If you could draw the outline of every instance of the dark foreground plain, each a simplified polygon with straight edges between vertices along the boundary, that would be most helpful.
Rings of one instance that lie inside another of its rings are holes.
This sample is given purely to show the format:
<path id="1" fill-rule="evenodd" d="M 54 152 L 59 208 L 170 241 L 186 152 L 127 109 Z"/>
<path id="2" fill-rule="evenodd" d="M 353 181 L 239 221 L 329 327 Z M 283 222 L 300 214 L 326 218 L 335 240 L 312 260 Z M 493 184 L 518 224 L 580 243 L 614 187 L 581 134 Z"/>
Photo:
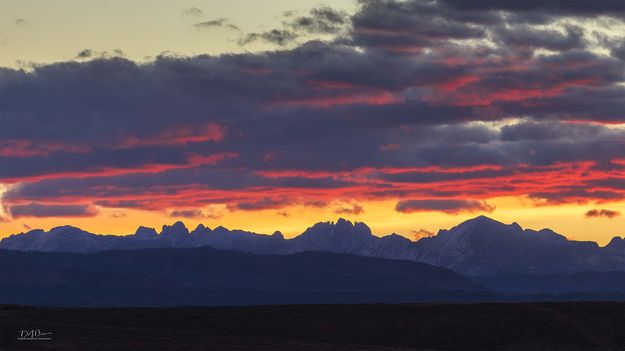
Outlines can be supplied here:
<path id="1" fill-rule="evenodd" d="M 79 308 L 42 308 L 5 305 L 0 307 L 0 349 L 5 350 L 289 350 L 625 350 L 625 303 L 597 302 L 573 303 L 469 304 L 377 304 L 355 305 L 301 305 L 279 306 L 180 308 L 115 308 L 101 309 Z M 17 341 L 20 331 L 34 329 L 52 333 L 52 341 Z"/>

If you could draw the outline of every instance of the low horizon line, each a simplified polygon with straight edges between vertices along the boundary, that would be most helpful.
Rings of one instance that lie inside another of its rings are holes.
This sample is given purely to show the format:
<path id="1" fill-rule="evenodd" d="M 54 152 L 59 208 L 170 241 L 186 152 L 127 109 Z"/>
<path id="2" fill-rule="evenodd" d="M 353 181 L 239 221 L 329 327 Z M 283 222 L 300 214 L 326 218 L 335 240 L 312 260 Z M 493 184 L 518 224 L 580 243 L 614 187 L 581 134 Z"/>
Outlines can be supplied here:
<path id="1" fill-rule="evenodd" d="M 340 217 L 336 220 L 318 221 L 308 227 L 294 236 L 287 238 L 282 237 L 286 240 L 295 238 L 303 234 L 309 229 L 320 223 L 328 223 L 334 225 L 343 220 L 353 225 L 360 223 L 364 224 L 370 230 L 372 235 L 380 238 L 393 235 L 397 235 L 403 237 L 412 242 L 417 242 L 425 238 L 438 236 L 443 231 L 447 231 L 452 229 L 467 222 L 482 218 L 490 220 L 506 226 L 517 225 L 524 231 L 529 230 L 539 232 L 543 230 L 548 230 L 564 237 L 567 241 L 580 242 L 591 242 L 596 244 L 600 247 L 607 247 L 614 238 L 625 239 L 624 237 L 617 235 L 612 236 L 610 240 L 604 245 L 600 245 L 597 241 L 591 240 L 574 240 L 563 234 L 557 232 L 552 229 L 547 227 L 536 229 L 523 226 L 516 221 L 510 223 L 506 223 L 485 215 L 479 215 L 460 222 L 449 228 L 439 228 L 436 233 L 432 232 L 432 235 L 413 238 L 394 232 L 386 234 L 377 234 L 372 231 L 370 226 L 366 222 L 362 221 L 350 220 L 344 217 Z M 27 234 L 34 231 L 42 231 L 47 233 L 56 229 L 61 228 L 68 227 L 77 229 L 93 235 L 106 236 L 119 236 L 119 237 L 135 235 L 139 229 L 144 228 L 154 230 L 160 236 L 166 227 L 172 227 L 180 222 L 190 234 L 195 231 L 201 226 L 212 231 L 220 227 L 230 231 L 241 231 L 258 235 L 263 235 L 270 236 L 279 233 L 283 235 L 282 231 L 276 230 L 272 233 L 263 233 L 244 229 L 234 228 L 230 228 L 220 225 L 212 228 L 201 223 L 191 230 L 183 220 L 177 220 L 170 224 L 164 224 L 161 228 L 159 233 L 156 227 L 150 227 L 142 224 L 138 225 L 134 233 L 120 234 L 113 234 L 95 233 L 87 231 L 81 228 L 70 224 L 52 227 L 48 230 L 40 228 L 34 228 L 18 233 L 13 233 L 0 238 L 0 241 L 15 235 Z"/>

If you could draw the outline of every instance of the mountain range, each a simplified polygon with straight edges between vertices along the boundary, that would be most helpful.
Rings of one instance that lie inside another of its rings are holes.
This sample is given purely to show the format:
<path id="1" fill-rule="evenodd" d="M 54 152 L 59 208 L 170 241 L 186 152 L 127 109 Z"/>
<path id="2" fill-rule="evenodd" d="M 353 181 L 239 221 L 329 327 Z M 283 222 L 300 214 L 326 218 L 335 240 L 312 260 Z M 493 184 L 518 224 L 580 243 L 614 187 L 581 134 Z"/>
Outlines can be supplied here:
<path id="1" fill-rule="evenodd" d="M 0 241 L 0 249 L 57 253 L 93 253 L 111 250 L 123 250 L 210 247 L 221 250 L 235 250 L 258 254 L 286 255 L 307 252 L 341 253 L 369 257 L 414 261 L 446 268 L 470 277 L 507 276 L 517 276 L 543 274 L 574 274 L 587 271 L 600 272 L 625 271 L 625 240 L 616 236 L 606 247 L 600 247 L 596 242 L 570 240 L 548 229 L 536 231 L 522 228 L 516 223 L 504 224 L 484 216 L 480 216 L 464 222 L 448 230 L 440 230 L 437 235 L 413 241 L 396 234 L 379 237 L 374 235 L 366 224 L 359 222 L 353 223 L 344 219 L 333 222 L 320 222 L 307 229 L 301 234 L 288 240 L 279 232 L 267 235 L 219 227 L 212 229 L 200 225 L 190 232 L 181 221 L 170 226 L 165 225 L 159 233 L 153 228 L 139 227 L 135 234 L 123 236 L 93 234 L 71 226 L 56 227 L 49 231 L 35 230 L 6 237 Z"/>

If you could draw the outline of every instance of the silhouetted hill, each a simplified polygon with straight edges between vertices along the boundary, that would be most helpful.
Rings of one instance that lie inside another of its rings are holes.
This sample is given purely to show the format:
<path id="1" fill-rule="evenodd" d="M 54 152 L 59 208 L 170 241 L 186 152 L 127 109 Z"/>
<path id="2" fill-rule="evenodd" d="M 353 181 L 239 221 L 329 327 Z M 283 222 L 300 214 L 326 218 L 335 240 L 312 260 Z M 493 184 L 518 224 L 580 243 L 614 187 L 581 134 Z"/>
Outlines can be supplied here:
<path id="1" fill-rule="evenodd" d="M 222 251 L 204 247 L 195 249 L 166 249 L 110 251 L 90 254 L 46 253 L 0 250 L 0 303 L 69 306 L 155 306 L 264 304 L 444 301 L 467 301 L 483 299 L 493 294 L 466 278 L 447 269 L 415 262 L 362 257 L 353 255 L 311 252 L 289 255 L 261 255 L 232 251 Z"/>

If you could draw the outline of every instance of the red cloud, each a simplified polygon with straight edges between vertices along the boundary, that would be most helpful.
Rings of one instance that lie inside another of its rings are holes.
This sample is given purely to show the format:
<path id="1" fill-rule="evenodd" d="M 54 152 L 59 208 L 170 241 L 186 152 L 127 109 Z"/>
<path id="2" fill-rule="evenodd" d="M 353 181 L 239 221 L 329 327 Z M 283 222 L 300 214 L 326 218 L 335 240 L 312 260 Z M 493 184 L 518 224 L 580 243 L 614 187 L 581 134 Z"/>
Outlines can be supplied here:
<path id="1" fill-rule="evenodd" d="M 289 106 L 307 106 L 319 108 L 326 108 L 338 105 L 382 105 L 395 104 L 401 102 L 401 98 L 390 92 L 374 92 L 370 93 L 363 93 L 333 96 L 309 98 L 305 99 L 294 99 L 274 102 L 273 104 Z"/>
<path id="2" fill-rule="evenodd" d="M 185 169 L 208 165 L 215 165 L 229 158 L 235 158 L 239 156 L 237 153 L 227 152 L 208 155 L 190 154 L 184 162 L 167 164 L 165 163 L 152 163 L 133 166 L 135 167 L 103 167 L 71 172 L 61 172 L 37 175 L 18 178 L 10 178 L 0 179 L 5 183 L 12 183 L 35 182 L 53 179 L 80 179 L 89 178 L 108 177 L 137 174 L 155 174 L 178 169 Z"/>
<path id="3" fill-rule="evenodd" d="M 149 177 L 151 172 L 162 173 L 162 179 L 168 179 L 170 173 L 192 172 L 201 165 L 215 165 L 228 158 L 237 157 L 236 153 L 223 153 L 205 156 L 190 156 L 182 165 L 159 165 L 86 173 L 49 175 L 76 182 L 62 182 L 49 188 L 43 188 L 36 182 L 57 182 L 49 179 L 33 180 L 35 189 L 47 189 L 43 193 L 26 191 L 30 188 L 27 181 L 4 197 L 6 205 L 23 204 L 32 202 L 74 204 L 94 203 L 104 207 L 136 208 L 160 211 L 164 208 L 200 209 L 209 204 L 227 204 L 230 209 L 243 210 L 281 209 L 293 205 L 319 204 L 323 206 L 336 203 L 336 199 L 350 198 L 361 201 L 398 199 L 398 212 L 437 211 L 451 213 L 466 211 L 492 211 L 493 207 L 484 200 L 500 196 L 526 196 L 535 201 L 534 205 L 588 202 L 615 201 L 625 198 L 625 191 L 621 180 L 625 178 L 625 162 L 613 159 L 609 169 L 600 168 L 593 162 L 560 163 L 547 166 L 532 166 L 526 165 L 504 166 L 485 165 L 466 167 L 440 167 L 436 166 L 396 168 L 387 167 L 377 168 L 370 167 L 340 172 L 324 171 L 284 170 L 253 172 L 246 175 L 246 183 L 232 188 L 232 181 L 227 181 L 225 188 L 214 182 L 190 181 L 186 180 L 182 183 L 161 184 L 148 182 L 145 186 L 134 182 L 126 183 L 125 178 L 139 179 L 135 175 L 141 173 Z M 226 178 L 243 174 L 247 170 L 238 170 L 234 173 L 225 166 L 215 169 Z M 356 207 L 350 205 L 349 210 L 359 212 Z"/>
<path id="4" fill-rule="evenodd" d="M 215 123 L 210 123 L 202 126 L 174 126 L 167 130 L 142 137 L 134 135 L 129 136 L 122 140 L 118 147 L 125 148 L 130 148 L 144 146 L 179 146 L 194 143 L 222 141 L 226 135 L 225 128 Z"/>
<path id="5" fill-rule="evenodd" d="M 431 95 L 428 99 L 434 102 L 442 101 L 446 101 L 453 105 L 462 106 L 489 106 L 496 102 L 522 102 L 528 100 L 550 97 L 554 97 L 563 94 L 568 88 L 592 86 L 596 84 L 596 80 L 592 78 L 588 78 L 554 83 L 546 82 L 544 84 L 526 87 L 517 87 L 511 86 L 504 89 L 490 91 L 480 87 L 478 91 L 472 90 L 467 91 L 459 90 L 448 90 L 449 94 Z"/>
<path id="6" fill-rule="evenodd" d="M 24 157 L 47 156 L 57 152 L 80 153 L 86 153 L 90 151 L 90 148 L 86 146 L 55 141 L 47 142 L 36 142 L 31 140 L 23 139 L 18 140 L 14 139 L 7 139 L 3 140 L 0 140 L 0 157 Z"/>

